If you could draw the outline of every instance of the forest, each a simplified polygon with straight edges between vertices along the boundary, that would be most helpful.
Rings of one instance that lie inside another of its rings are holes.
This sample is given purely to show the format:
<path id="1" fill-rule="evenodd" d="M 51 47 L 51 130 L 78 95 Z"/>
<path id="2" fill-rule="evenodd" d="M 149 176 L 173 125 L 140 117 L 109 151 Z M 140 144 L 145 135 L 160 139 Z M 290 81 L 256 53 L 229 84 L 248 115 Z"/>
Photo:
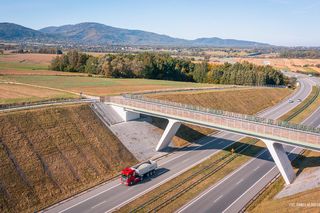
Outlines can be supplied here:
<path id="1" fill-rule="evenodd" d="M 76 51 L 70 51 L 64 54 L 56 56 L 51 62 L 50 69 L 60 71 L 87 73 L 91 75 L 101 75 L 110 78 L 136 78 L 155 79 L 181 81 L 186 81 L 202 83 L 245 85 L 284 85 L 286 80 L 283 74 L 270 66 L 260 66 L 247 62 L 231 64 L 227 63 L 219 65 L 214 65 L 206 61 L 196 63 L 186 58 L 173 57 L 168 54 L 153 53 L 125 54 L 108 54 L 101 56 L 94 56 Z"/>

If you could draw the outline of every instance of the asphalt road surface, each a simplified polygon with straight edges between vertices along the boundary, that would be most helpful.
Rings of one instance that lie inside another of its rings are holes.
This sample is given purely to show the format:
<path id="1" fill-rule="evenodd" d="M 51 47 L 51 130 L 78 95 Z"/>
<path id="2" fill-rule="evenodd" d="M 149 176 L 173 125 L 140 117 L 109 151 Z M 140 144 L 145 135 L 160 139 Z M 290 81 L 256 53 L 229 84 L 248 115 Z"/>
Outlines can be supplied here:
<path id="1" fill-rule="evenodd" d="M 243 137 L 243 136 L 233 134 L 225 132 L 221 132 L 213 136 L 205 138 L 193 146 L 175 152 L 166 157 L 159 160 L 158 164 L 160 168 L 157 175 L 151 179 L 139 184 L 129 187 L 120 184 L 120 180 L 115 180 L 99 186 L 91 190 L 85 192 L 72 198 L 57 204 L 45 210 L 48 212 L 72 212 L 76 213 L 81 212 L 111 212 L 131 201 L 137 198 L 143 194 L 157 187 L 187 170 L 205 160 L 222 149 Z M 296 100 L 294 103 L 289 104 L 287 99 L 285 100 L 275 106 L 261 113 L 260 116 L 275 119 L 289 111 L 299 104 Z M 290 98 L 294 100 L 300 99 L 304 99 L 311 93 L 313 83 L 310 79 L 304 78 L 301 81 L 300 89 L 293 94 Z M 197 212 L 203 208 L 199 208 Z"/>

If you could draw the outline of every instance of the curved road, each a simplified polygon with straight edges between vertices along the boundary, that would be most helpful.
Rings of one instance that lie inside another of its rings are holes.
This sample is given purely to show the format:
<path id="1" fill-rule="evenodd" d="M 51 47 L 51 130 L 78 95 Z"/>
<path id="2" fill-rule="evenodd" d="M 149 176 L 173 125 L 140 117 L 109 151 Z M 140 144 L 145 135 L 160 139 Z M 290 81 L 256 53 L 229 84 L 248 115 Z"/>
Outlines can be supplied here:
<path id="1" fill-rule="evenodd" d="M 159 166 L 161 168 L 159 174 L 151 180 L 131 187 L 129 187 L 119 184 L 120 180 L 116 180 L 100 185 L 93 189 L 76 196 L 63 202 L 57 204 L 44 211 L 51 212 L 110 212 L 122 206 L 145 193 L 157 187 L 210 157 L 224 148 L 244 137 L 226 132 L 222 132 L 212 136 L 206 137 L 198 142 L 198 144 L 175 152 L 168 156 L 157 161 Z M 275 106 L 259 114 L 260 116 L 272 119 L 276 119 L 300 104 L 296 102 L 288 105 L 288 100 L 285 100 Z M 291 99 L 304 99 L 311 93 L 313 82 L 309 79 L 305 78 L 301 78 L 301 87 L 292 95 Z"/>

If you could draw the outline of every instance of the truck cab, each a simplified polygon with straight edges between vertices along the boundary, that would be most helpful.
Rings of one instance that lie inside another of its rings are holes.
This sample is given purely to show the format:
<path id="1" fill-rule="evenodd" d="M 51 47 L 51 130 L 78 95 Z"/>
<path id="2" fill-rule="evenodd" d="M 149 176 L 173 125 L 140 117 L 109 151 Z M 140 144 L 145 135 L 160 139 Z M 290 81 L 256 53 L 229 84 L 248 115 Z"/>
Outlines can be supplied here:
<path id="1" fill-rule="evenodd" d="M 121 183 L 122 183 L 129 186 L 134 184 L 142 180 L 141 179 L 138 175 L 137 175 L 135 170 L 131 168 L 128 167 L 128 168 L 123 169 L 121 173 Z"/>
<path id="2" fill-rule="evenodd" d="M 133 185 L 143 180 L 144 177 L 150 177 L 156 174 L 157 164 L 155 161 L 149 160 L 150 161 L 143 162 L 139 164 L 132 167 L 128 167 L 122 170 L 121 173 L 121 183 L 126 185 L 129 186 Z"/>

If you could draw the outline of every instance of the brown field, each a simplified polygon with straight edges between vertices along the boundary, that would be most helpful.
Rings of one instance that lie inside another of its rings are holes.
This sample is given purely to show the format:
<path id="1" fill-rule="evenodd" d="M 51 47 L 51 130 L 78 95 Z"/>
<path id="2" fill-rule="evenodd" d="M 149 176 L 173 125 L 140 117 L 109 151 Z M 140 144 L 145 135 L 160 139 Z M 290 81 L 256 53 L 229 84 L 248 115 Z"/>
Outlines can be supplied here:
<path id="1" fill-rule="evenodd" d="M 15 103 L 30 102 L 41 100 L 47 100 L 61 98 L 75 98 L 76 96 L 72 94 L 57 91 L 53 90 L 34 87 L 30 86 L 21 85 L 5 84 L 1 84 L 0 82 L 0 105 L 5 104 Z"/>
<path id="2" fill-rule="evenodd" d="M 315 67 L 316 64 L 320 64 L 320 59 L 298 59 L 278 58 L 268 58 L 264 59 L 258 58 L 236 58 L 236 61 L 248 61 L 259 65 L 263 65 L 269 61 L 270 65 L 280 69 L 288 69 L 292 71 L 299 71 L 297 70 L 309 72 L 309 68 L 317 72 L 320 72 L 320 68 Z M 302 67 L 305 65 L 311 65 L 308 67 Z"/>
<path id="3" fill-rule="evenodd" d="M 34 64 L 49 65 L 51 61 L 55 56 L 56 58 L 56 54 L 41 54 L 32 53 L 28 54 L 14 54 L 2 55 L 0 58 L 0 62 L 16 62 L 28 64 Z"/>
<path id="4" fill-rule="evenodd" d="M 308 72 L 314 70 L 312 71 L 320 72 L 320 68 L 315 67 L 315 65 L 320 64 L 320 59 L 297 59 L 277 58 L 229 58 L 229 59 L 225 61 L 234 62 L 241 62 L 246 61 L 259 65 L 264 65 L 269 64 L 274 67 L 280 69 L 282 69 L 294 71 L 303 71 Z M 218 60 L 210 59 L 215 62 L 210 62 L 213 64 L 220 64 L 226 62 L 222 60 Z M 309 65 L 309 67 L 302 67 L 305 65 Z"/>
<path id="5" fill-rule="evenodd" d="M 205 92 L 188 93 L 184 92 L 183 95 L 178 93 L 155 94 L 147 95 L 147 97 L 194 105 L 216 109 L 246 114 L 255 114 L 265 109 L 274 105 L 282 100 L 286 97 L 291 94 L 292 90 L 288 89 L 270 88 L 264 88 L 260 89 L 254 88 L 256 89 L 239 89 Z M 173 140 L 175 146 L 183 146 L 214 132 L 215 130 L 192 125 L 182 125 Z M 166 127 L 166 121 L 160 119 L 154 118 L 153 123 L 163 129 Z"/>
<path id="6" fill-rule="evenodd" d="M 267 59 L 269 58 L 264 59 L 252 58 L 240 59 L 242 58 L 237 58 L 236 61 L 243 61 L 247 60 L 248 61 L 257 64 L 262 65 L 266 62 L 269 62 L 271 66 L 273 66 L 280 69 L 288 69 L 292 71 L 298 71 L 296 70 L 304 71 L 308 72 L 309 69 L 307 68 L 310 68 L 315 71 L 320 72 L 320 68 L 315 67 L 316 64 L 320 64 L 320 59 L 295 59 L 279 58 L 275 58 Z M 302 67 L 305 65 L 312 65 L 314 66 L 306 67 Z"/>
<path id="7" fill-rule="evenodd" d="M 0 163 L 0 212 L 33 212 L 71 196 L 107 180 L 117 174 L 123 167 L 135 164 L 137 161 L 134 157 L 110 131 L 104 126 L 87 105 L 76 105 L 67 107 L 56 107 L 9 113 L 0 114 Z"/>

